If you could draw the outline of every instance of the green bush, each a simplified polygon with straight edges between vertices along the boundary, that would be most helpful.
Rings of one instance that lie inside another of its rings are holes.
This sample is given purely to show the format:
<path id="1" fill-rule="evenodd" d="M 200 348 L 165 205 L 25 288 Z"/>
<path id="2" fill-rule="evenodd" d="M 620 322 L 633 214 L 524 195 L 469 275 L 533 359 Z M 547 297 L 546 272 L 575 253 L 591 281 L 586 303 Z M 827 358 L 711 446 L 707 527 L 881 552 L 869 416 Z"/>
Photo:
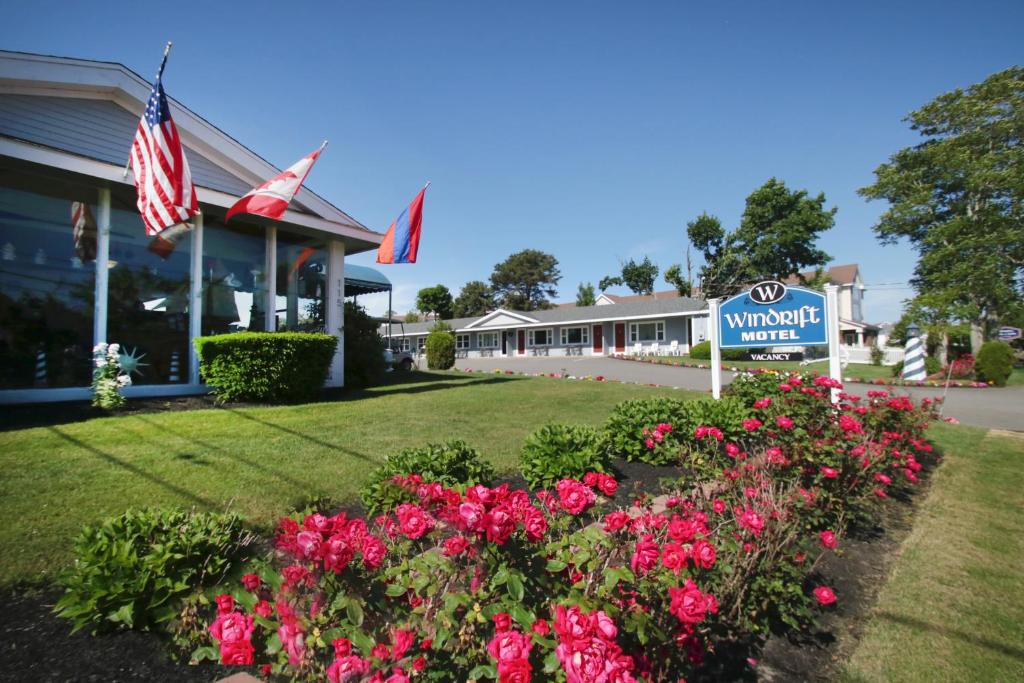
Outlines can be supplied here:
<path id="1" fill-rule="evenodd" d="M 677 425 L 673 425 L 676 430 L 685 430 L 685 435 L 681 433 L 680 437 L 692 437 L 694 430 L 701 425 L 717 427 L 723 432 L 726 442 L 740 440 L 745 434 L 742 424 L 743 420 L 752 416 L 752 410 L 746 406 L 741 398 L 734 396 L 725 396 L 716 401 L 710 398 L 689 401 L 684 404 L 684 412 L 682 421 Z"/>
<path id="2" fill-rule="evenodd" d="M 990 382 L 998 386 L 1005 386 L 1013 370 L 1014 355 L 1012 347 L 1007 343 L 999 341 L 988 341 L 983 344 L 977 356 L 975 364 L 975 370 L 980 381 Z"/>
<path id="3" fill-rule="evenodd" d="M 362 501 L 370 514 L 390 511 L 400 503 L 415 501 L 415 496 L 392 481 L 396 475 L 406 476 L 417 473 L 426 482 L 436 482 L 448 487 L 482 484 L 489 485 L 494 477 L 494 470 L 491 464 L 480 459 L 476 450 L 459 440 L 453 440 L 440 444 L 429 444 L 423 447 L 406 449 L 387 457 L 383 465 L 372 472 L 360 492 Z"/>
<path id="4" fill-rule="evenodd" d="M 520 463 L 521 472 L 531 488 L 550 488 L 563 478 L 581 478 L 589 471 L 605 472 L 611 462 L 601 432 L 587 425 L 547 424 L 526 438 L 521 454 Z"/>
<path id="5" fill-rule="evenodd" d="M 315 399 L 320 393 L 337 345 L 335 336 L 318 333 L 280 332 L 273 333 L 244 332 L 195 338 L 194 343 L 200 359 L 200 372 L 206 383 L 212 387 L 220 400 L 227 401 L 247 400 L 261 402 L 301 402 Z"/>
<path id="6" fill-rule="evenodd" d="M 426 339 L 425 343 L 428 369 L 435 370 L 446 370 L 452 368 L 455 363 L 455 337 L 450 327 L 443 323 L 439 323 L 432 328 Z"/>
<path id="7" fill-rule="evenodd" d="M 65 592 L 55 606 L 56 613 L 72 620 L 76 631 L 91 624 L 94 632 L 120 628 L 147 630 L 165 623 L 177 615 L 183 599 L 196 589 L 216 583 L 241 562 L 253 537 L 244 531 L 238 516 L 212 513 L 145 509 L 130 510 L 99 525 L 86 527 L 74 542 L 76 563 L 59 578 Z"/>
<path id="8" fill-rule="evenodd" d="M 691 359 L 698 360 L 711 360 L 711 350 L 710 341 L 705 341 L 697 344 L 692 347 L 689 355 Z M 747 352 L 757 352 L 764 349 L 749 348 L 751 349 L 722 349 L 722 361 L 740 361 L 745 360 Z"/>
<path id="9" fill-rule="evenodd" d="M 614 408 L 605 426 L 607 448 L 610 455 L 614 457 L 622 457 L 631 461 L 637 460 L 657 464 L 663 463 L 671 457 L 667 449 L 649 450 L 645 444 L 644 430 L 649 430 L 661 423 L 667 423 L 674 426 L 673 439 L 677 438 L 678 426 L 684 422 L 687 413 L 684 400 L 667 398 L 658 398 L 631 400 L 619 403 Z"/>
<path id="10" fill-rule="evenodd" d="M 368 315 L 362 307 L 346 301 L 344 315 L 344 375 L 346 387 L 362 387 L 373 386 L 380 383 L 386 370 L 384 355 L 385 342 L 380 335 L 378 322 Z"/>
<path id="11" fill-rule="evenodd" d="M 931 356 L 925 356 L 925 371 L 927 376 L 933 375 L 942 371 L 942 366 L 939 360 Z M 896 378 L 901 377 L 904 364 L 902 360 L 892 367 L 892 376 Z"/>
<path id="12" fill-rule="evenodd" d="M 885 357 L 885 353 L 876 342 L 875 342 L 870 349 L 870 355 L 871 365 L 876 366 L 881 366 Z"/>

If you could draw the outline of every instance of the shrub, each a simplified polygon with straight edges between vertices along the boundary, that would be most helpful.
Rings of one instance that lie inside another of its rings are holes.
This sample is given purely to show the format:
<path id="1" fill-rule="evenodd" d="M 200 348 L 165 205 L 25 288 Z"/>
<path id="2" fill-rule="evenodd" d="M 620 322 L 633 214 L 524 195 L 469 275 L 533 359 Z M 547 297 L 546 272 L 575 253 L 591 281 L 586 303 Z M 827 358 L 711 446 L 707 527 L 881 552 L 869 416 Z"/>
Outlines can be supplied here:
<path id="1" fill-rule="evenodd" d="M 428 369 L 435 370 L 446 370 L 452 368 L 455 363 L 455 337 L 449 326 L 443 323 L 439 323 L 432 328 L 425 341 Z"/>
<path id="2" fill-rule="evenodd" d="M 711 356 L 711 346 L 710 341 L 703 341 L 691 347 L 689 355 L 690 355 L 691 359 L 700 360 L 710 360 Z"/>
<path id="3" fill-rule="evenodd" d="M 659 465 L 669 460 L 673 455 L 669 446 L 676 443 L 678 429 L 667 438 L 666 448 L 650 449 L 645 443 L 647 436 L 646 432 L 661 424 L 677 425 L 685 422 L 686 409 L 684 400 L 669 398 L 653 398 L 625 401 L 615 406 L 605 426 L 607 447 L 610 455 L 621 457 L 631 461 L 638 460 Z"/>
<path id="4" fill-rule="evenodd" d="M 86 527 L 74 542 L 75 565 L 61 576 L 60 582 L 66 591 L 54 607 L 57 613 L 72 620 L 76 631 L 91 624 L 94 632 L 119 628 L 147 630 L 165 623 L 177 615 L 182 600 L 193 590 L 218 582 L 242 559 L 252 538 L 243 528 L 237 515 L 144 509 L 130 510 L 99 525 Z"/>
<path id="5" fill-rule="evenodd" d="M 872 366 L 881 366 L 884 360 L 885 353 L 875 341 L 870 350 L 870 358 Z"/>
<path id="6" fill-rule="evenodd" d="M 975 373 L 975 360 L 972 354 L 967 353 L 952 361 L 948 369 L 949 376 L 954 379 L 970 379 L 974 377 Z"/>
<path id="7" fill-rule="evenodd" d="M 531 488 L 552 488 L 560 479 L 571 478 L 580 479 L 588 472 L 606 472 L 610 462 L 602 435 L 597 429 L 586 425 L 548 424 L 533 433 L 526 439 L 521 453 L 520 466 L 522 474 Z"/>
<path id="8" fill-rule="evenodd" d="M 364 387 L 376 385 L 382 380 L 386 367 L 384 356 L 384 341 L 380 336 L 378 323 L 360 306 L 351 302 L 345 302 L 344 335 L 344 374 L 346 387 Z"/>
<path id="9" fill-rule="evenodd" d="M 215 391 L 219 399 L 225 401 L 247 400 L 261 402 L 298 402 L 316 399 L 321 390 L 337 345 L 335 336 L 318 333 L 279 332 L 275 333 L 245 332 L 195 338 L 194 343 L 200 359 L 200 372 L 203 378 Z"/>
<path id="10" fill-rule="evenodd" d="M 1012 347 L 1007 343 L 999 341 L 988 341 L 983 344 L 976 358 L 975 369 L 979 380 L 992 383 L 1004 387 L 1013 370 L 1014 355 Z"/>
<path id="11" fill-rule="evenodd" d="M 364 505 L 371 514 L 382 511 L 390 511 L 399 504 L 415 499 L 415 487 L 396 481 L 396 477 L 403 479 L 413 475 L 423 481 L 436 482 L 448 487 L 478 484 L 489 485 L 495 474 L 491 464 L 481 459 L 477 451 L 461 440 L 452 440 L 441 444 L 429 444 L 423 447 L 406 449 L 387 457 L 384 463 L 370 474 L 360 493 Z"/>
<path id="12" fill-rule="evenodd" d="M 764 349 L 751 348 L 749 349 L 722 349 L 721 357 L 723 361 L 740 361 L 745 360 L 747 352 L 758 352 Z M 692 347 L 689 354 L 691 359 L 700 360 L 711 360 L 711 350 L 710 341 L 703 341 Z"/>

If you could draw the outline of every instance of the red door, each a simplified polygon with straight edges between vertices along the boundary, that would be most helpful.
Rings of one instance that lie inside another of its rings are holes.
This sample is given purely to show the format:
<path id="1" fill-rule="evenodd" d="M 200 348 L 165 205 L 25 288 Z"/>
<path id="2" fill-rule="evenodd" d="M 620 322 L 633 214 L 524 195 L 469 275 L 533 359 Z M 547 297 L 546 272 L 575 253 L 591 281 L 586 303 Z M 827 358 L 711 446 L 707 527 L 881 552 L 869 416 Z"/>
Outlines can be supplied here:
<path id="1" fill-rule="evenodd" d="M 595 355 L 603 353 L 603 325 L 594 325 L 592 329 L 593 343 L 593 352 Z"/>
<path id="2" fill-rule="evenodd" d="M 625 323 L 615 323 L 614 330 L 615 352 L 618 353 L 623 353 L 625 350 Z"/>
<path id="3" fill-rule="evenodd" d="M 517 339 L 518 355 L 525 355 L 525 340 L 526 336 L 524 330 L 518 330 Z"/>

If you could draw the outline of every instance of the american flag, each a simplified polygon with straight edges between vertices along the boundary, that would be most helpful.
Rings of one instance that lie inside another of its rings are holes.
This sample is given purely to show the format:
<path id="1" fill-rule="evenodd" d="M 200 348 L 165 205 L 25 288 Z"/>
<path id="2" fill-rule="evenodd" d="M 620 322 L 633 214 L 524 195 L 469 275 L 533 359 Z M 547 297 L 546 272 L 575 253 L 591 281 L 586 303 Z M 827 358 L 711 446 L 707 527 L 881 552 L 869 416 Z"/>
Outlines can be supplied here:
<path id="1" fill-rule="evenodd" d="M 148 235 L 156 235 L 168 227 L 184 222 L 200 211 L 188 164 L 176 127 L 173 122 L 161 79 L 166 60 L 165 54 L 145 110 L 139 124 L 131 152 L 130 161 L 134 174 L 138 197 L 138 207 Z"/>

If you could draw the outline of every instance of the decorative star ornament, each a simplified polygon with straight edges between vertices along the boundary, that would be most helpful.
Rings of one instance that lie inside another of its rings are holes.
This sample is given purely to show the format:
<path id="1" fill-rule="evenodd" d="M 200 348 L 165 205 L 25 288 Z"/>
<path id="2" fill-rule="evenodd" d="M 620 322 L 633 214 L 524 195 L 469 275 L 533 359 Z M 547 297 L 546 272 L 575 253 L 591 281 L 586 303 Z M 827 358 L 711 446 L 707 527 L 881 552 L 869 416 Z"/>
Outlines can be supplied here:
<path id="1" fill-rule="evenodd" d="M 133 372 L 142 375 L 141 367 L 150 365 L 147 363 L 143 363 L 142 360 L 146 355 L 145 353 L 138 354 L 138 349 L 134 348 L 130 350 L 125 350 L 120 353 L 118 357 L 121 369 L 130 376 Z"/>

